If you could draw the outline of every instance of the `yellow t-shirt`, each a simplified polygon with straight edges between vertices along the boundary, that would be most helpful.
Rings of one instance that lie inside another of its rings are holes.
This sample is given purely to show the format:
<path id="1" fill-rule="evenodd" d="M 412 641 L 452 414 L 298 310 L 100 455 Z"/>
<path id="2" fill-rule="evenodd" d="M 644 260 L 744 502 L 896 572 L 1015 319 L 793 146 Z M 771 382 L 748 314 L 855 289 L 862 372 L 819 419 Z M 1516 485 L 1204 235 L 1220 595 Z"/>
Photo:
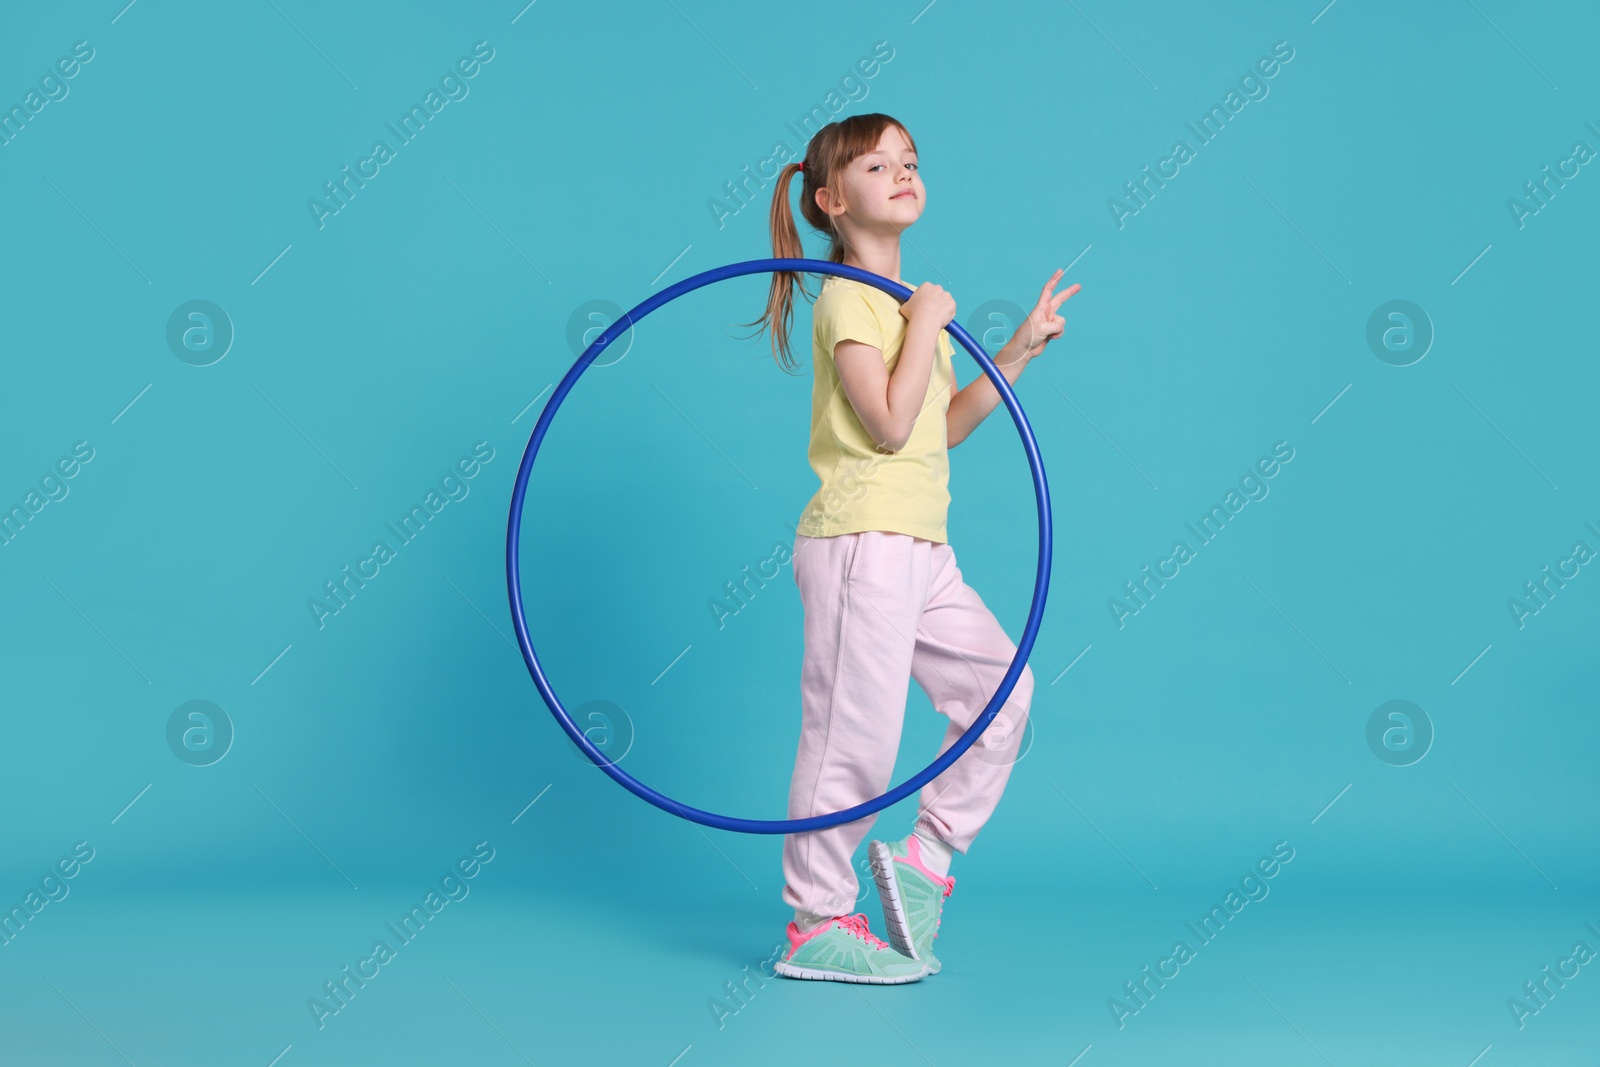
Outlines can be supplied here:
<path id="1" fill-rule="evenodd" d="M 836 343 L 852 339 L 879 348 L 891 375 L 898 363 L 907 324 L 894 297 L 872 286 L 831 275 L 824 282 L 813 307 L 813 355 L 814 377 L 809 462 L 822 484 L 808 504 L 795 531 L 803 535 L 824 537 L 869 530 L 897 532 L 940 543 L 947 542 L 948 483 L 947 414 L 953 377 L 949 334 L 940 331 L 927 392 L 905 448 L 893 453 L 880 452 L 864 428 L 844 390 L 832 355 Z"/>

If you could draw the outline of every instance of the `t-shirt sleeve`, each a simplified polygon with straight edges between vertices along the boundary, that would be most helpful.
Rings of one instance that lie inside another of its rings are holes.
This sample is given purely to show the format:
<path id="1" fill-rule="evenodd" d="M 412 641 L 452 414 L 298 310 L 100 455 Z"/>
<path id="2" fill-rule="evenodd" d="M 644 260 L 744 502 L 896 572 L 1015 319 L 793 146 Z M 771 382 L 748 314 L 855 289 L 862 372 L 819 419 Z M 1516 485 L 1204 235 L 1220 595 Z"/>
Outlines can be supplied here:
<path id="1" fill-rule="evenodd" d="M 833 287 L 818 297 L 813 307 L 815 333 L 820 347 L 831 357 L 837 344 L 843 340 L 853 340 L 875 347 L 881 352 L 885 346 L 883 329 L 873 309 L 863 294 L 848 287 Z"/>

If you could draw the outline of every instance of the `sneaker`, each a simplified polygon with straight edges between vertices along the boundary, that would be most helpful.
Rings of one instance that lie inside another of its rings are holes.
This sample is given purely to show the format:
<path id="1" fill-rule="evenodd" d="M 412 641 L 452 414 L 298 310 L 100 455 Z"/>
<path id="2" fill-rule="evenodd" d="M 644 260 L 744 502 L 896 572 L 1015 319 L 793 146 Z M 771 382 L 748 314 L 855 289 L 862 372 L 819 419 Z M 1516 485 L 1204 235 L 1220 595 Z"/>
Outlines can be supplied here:
<path id="1" fill-rule="evenodd" d="M 941 964 L 932 951 L 932 944 L 938 933 L 944 899 L 951 894 L 955 880 L 953 876 L 941 877 L 924 866 L 919 839 L 913 834 L 902 840 L 893 842 L 873 841 L 869 843 L 869 856 L 883 909 L 885 923 L 892 947 L 907 958 L 927 963 L 930 974 L 939 972 Z"/>
<path id="2" fill-rule="evenodd" d="M 928 971 L 926 964 L 908 959 L 871 933 L 864 912 L 834 917 L 808 932 L 801 933 L 793 920 L 786 927 L 791 949 L 773 965 L 774 972 L 789 978 L 876 984 L 899 984 L 920 980 Z"/>

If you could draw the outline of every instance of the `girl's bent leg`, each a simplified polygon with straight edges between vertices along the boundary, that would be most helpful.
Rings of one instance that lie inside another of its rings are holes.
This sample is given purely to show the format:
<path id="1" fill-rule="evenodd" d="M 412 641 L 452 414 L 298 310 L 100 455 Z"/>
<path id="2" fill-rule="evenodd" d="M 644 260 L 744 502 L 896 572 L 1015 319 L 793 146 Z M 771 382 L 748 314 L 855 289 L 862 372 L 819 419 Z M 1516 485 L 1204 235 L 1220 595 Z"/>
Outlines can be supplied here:
<path id="1" fill-rule="evenodd" d="M 933 545 L 931 576 L 911 671 L 937 710 L 950 719 L 940 750 L 941 755 L 970 727 L 995 693 L 1017 649 L 978 594 L 964 582 L 949 544 Z M 949 769 L 922 788 L 916 830 L 938 838 L 964 854 L 997 805 L 1018 754 L 1034 692 L 1034 677 L 1026 663 L 1004 705 L 981 737 Z"/>
<path id="2" fill-rule="evenodd" d="M 870 531 L 820 538 L 797 535 L 792 568 L 804 608 L 805 647 L 801 682 L 802 722 L 788 805 L 789 818 L 804 818 L 848 808 L 879 795 L 888 788 L 901 735 L 919 618 L 925 601 L 934 543 L 898 533 Z M 850 861 L 876 815 L 835 827 L 785 836 L 783 901 L 800 913 L 823 917 L 848 913 L 858 900 L 859 882 Z"/>

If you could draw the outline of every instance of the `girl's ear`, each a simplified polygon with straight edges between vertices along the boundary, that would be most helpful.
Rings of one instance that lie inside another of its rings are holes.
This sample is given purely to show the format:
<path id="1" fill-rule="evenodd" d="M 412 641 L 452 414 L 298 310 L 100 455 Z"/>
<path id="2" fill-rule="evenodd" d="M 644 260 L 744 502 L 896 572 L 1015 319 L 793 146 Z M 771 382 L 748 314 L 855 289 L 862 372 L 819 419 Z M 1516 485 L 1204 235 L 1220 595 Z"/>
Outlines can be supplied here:
<path id="1" fill-rule="evenodd" d="M 819 188 L 816 192 L 816 200 L 817 204 L 825 214 L 832 216 L 843 214 L 845 206 L 831 188 L 825 186 Z"/>

